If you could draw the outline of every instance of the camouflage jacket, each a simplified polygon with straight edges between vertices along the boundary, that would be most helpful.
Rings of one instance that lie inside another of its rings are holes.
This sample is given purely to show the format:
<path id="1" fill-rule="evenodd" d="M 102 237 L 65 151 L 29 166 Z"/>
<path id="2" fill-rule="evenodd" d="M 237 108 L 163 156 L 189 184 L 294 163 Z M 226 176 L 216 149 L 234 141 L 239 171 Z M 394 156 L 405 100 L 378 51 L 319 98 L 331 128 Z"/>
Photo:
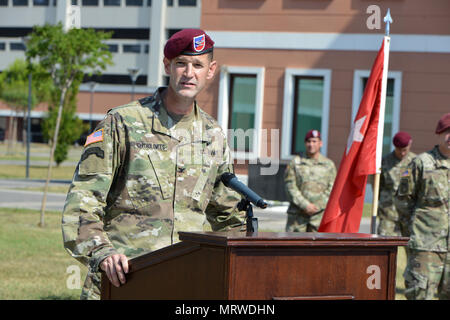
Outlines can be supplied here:
<path id="1" fill-rule="evenodd" d="M 392 221 L 399 221 L 399 214 L 394 204 L 394 196 L 400 181 L 400 175 L 404 172 L 411 161 L 417 154 L 410 152 L 401 160 L 396 157 L 394 150 L 392 152 L 386 155 L 382 160 L 380 180 L 380 184 L 379 205 L 378 214 L 381 218 L 385 218 Z"/>
<path id="2" fill-rule="evenodd" d="M 336 168 L 333 161 L 320 154 L 317 160 L 296 155 L 291 161 L 286 168 L 284 180 L 285 180 L 285 187 L 289 200 L 290 204 L 287 212 L 295 214 L 306 214 L 305 209 L 311 202 L 318 207 L 320 212 L 324 210 L 327 204 L 328 200 L 336 175 Z"/>
<path id="3" fill-rule="evenodd" d="M 449 217 L 450 211 L 449 207 L 450 191 L 450 159 L 443 156 L 439 151 L 438 146 L 435 146 L 432 150 L 421 154 L 414 158 L 406 170 L 401 174 L 400 183 L 395 198 L 395 202 L 397 206 L 410 207 L 412 214 L 409 221 L 410 227 L 410 239 L 408 246 L 413 249 L 440 252 L 447 252 L 449 243 Z"/>
<path id="4" fill-rule="evenodd" d="M 91 273 L 97 272 L 100 262 L 106 257 L 115 253 L 121 253 L 131 258 L 178 242 L 178 231 L 228 230 L 242 225 L 243 219 L 236 206 L 241 197 L 235 192 L 225 187 L 220 181 L 221 173 L 233 171 L 230 153 L 224 133 L 215 120 L 195 105 L 195 117 L 188 130 L 179 130 L 175 136 L 173 127 L 169 128 L 169 118 L 160 95 L 164 88 L 159 88 L 154 95 L 110 110 L 94 131 L 97 135 L 93 143 L 86 144 L 67 196 L 63 213 L 62 226 L 64 246 L 71 255 L 88 266 Z"/>

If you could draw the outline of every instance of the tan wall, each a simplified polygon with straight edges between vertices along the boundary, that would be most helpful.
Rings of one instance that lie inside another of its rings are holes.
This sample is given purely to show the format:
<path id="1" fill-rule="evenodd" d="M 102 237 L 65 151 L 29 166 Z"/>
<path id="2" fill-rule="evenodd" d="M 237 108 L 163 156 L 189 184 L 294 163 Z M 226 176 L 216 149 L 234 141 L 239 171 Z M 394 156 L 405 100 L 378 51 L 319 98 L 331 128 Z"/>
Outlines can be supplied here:
<path id="1" fill-rule="evenodd" d="M 264 110 L 263 119 L 263 128 L 269 129 L 282 128 L 282 118 L 285 68 L 332 69 L 329 125 L 328 154 L 337 164 L 340 160 L 346 143 L 350 128 L 352 103 L 354 70 L 359 69 L 366 70 L 370 69 L 375 58 L 377 52 L 307 51 L 247 50 L 217 49 L 215 55 L 221 65 L 246 66 L 265 66 Z M 391 53 L 389 70 L 402 72 L 402 81 L 400 130 L 410 132 L 414 140 L 413 151 L 422 152 L 428 149 L 435 143 L 434 130 L 436 124 L 441 115 L 450 111 L 450 89 L 450 54 Z M 206 93 L 201 95 L 199 101 L 206 111 L 217 117 L 216 109 L 218 93 L 219 75 L 216 75 L 215 79 Z"/>
<path id="2" fill-rule="evenodd" d="M 102 114 L 106 114 L 107 111 L 112 108 L 118 106 L 128 103 L 131 99 L 130 93 L 99 92 L 95 92 L 93 102 L 93 113 Z M 90 113 L 90 92 L 80 92 L 77 97 L 77 113 Z M 33 111 L 43 112 L 47 111 L 47 104 L 40 104 L 34 108 L 33 107 Z M 0 110 L 9 110 L 8 106 L 4 102 L 0 101 Z M 135 94 L 135 99 L 139 99 L 144 97 L 148 94 Z"/>
<path id="3" fill-rule="evenodd" d="M 93 112 L 99 114 L 106 114 L 109 109 L 122 105 L 129 103 L 131 101 L 131 97 L 130 93 L 99 92 L 95 92 L 93 100 Z M 90 107 L 90 103 L 91 99 L 90 92 L 81 92 L 78 94 L 77 109 L 78 113 L 89 113 Z M 145 97 L 148 94 L 135 94 L 134 97 L 135 100 Z"/>
<path id="4" fill-rule="evenodd" d="M 389 6 L 394 20 L 391 30 L 399 34 L 450 34 L 450 1 L 374 1 L 340 0 L 331 1 L 269 0 L 264 1 L 246 0 L 238 1 L 212 0 L 203 2 L 201 27 L 206 30 L 227 31 L 325 32 L 364 33 L 380 33 L 379 30 L 368 30 L 366 26 L 366 7 L 374 3 L 381 7 L 383 16 Z M 265 50 L 229 49 L 216 48 L 215 57 L 220 65 L 265 67 L 264 109 L 263 128 L 269 129 L 276 128 L 281 130 L 284 87 L 284 74 L 286 68 L 332 69 L 331 85 L 328 154 L 338 165 L 345 147 L 350 128 L 354 69 L 370 70 L 377 52 Z M 450 54 L 394 52 L 390 54 L 389 71 L 402 71 L 400 130 L 410 132 L 413 137 L 413 151 L 422 152 L 430 149 L 437 142 L 433 131 L 440 116 L 450 110 Z M 217 117 L 217 103 L 219 79 L 218 74 L 206 93 L 200 96 L 200 102 L 213 116 Z M 247 166 L 238 166 L 237 171 L 244 174 Z"/>
<path id="5" fill-rule="evenodd" d="M 202 16 L 201 27 L 207 30 L 250 31 L 306 32 L 359 33 L 377 33 L 379 30 L 367 30 L 366 22 L 370 14 L 366 13 L 367 7 L 374 4 L 380 6 L 382 18 L 389 7 L 394 20 L 393 31 L 399 34 L 450 34 L 450 1 L 446 0 L 402 0 L 380 1 L 358 0 L 208 0 L 202 2 Z"/>

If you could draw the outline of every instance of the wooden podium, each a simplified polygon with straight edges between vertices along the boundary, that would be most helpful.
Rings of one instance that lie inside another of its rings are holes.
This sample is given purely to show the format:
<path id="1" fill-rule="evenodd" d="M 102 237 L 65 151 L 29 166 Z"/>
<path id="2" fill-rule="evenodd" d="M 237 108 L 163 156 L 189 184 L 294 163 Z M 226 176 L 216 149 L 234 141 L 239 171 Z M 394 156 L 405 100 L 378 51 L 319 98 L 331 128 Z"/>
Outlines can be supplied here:
<path id="1" fill-rule="evenodd" d="M 129 260 L 130 271 L 127 277 L 127 283 L 119 288 L 113 286 L 103 273 L 101 299 L 114 299 L 197 300 L 245 299 L 259 300 L 274 299 L 283 300 L 340 299 L 395 299 L 396 265 L 397 247 L 407 245 L 408 237 L 387 237 L 368 234 L 300 233 L 281 233 L 263 232 L 253 233 L 223 232 L 179 232 L 180 243 Z"/>

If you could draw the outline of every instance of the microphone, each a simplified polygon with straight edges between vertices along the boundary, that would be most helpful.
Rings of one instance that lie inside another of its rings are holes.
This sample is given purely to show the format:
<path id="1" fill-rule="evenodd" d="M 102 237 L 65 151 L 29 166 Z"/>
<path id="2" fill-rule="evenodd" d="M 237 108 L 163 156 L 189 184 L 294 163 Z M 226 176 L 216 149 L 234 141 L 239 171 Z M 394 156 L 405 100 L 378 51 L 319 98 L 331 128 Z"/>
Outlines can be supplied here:
<path id="1" fill-rule="evenodd" d="M 249 201 L 256 205 L 258 207 L 263 208 L 263 209 L 267 207 L 267 203 L 257 194 L 237 179 L 237 177 L 232 173 L 227 172 L 221 175 L 221 180 L 225 186 L 230 188 L 239 193 L 243 196 Z"/>

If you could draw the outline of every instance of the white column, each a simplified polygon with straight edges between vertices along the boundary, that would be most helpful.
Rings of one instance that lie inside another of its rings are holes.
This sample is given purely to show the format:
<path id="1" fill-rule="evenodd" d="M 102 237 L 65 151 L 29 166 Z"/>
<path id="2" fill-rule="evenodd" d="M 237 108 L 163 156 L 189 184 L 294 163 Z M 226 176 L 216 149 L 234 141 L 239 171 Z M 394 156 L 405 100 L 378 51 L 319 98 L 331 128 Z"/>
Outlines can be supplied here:
<path id="1" fill-rule="evenodd" d="M 152 1 L 151 12 L 150 34 L 148 62 L 147 79 L 147 86 L 152 87 L 157 87 L 162 85 L 164 72 L 163 61 L 163 50 L 166 39 L 166 1 Z"/>
<path id="2" fill-rule="evenodd" d="M 80 9 L 80 5 L 76 6 L 71 4 L 71 0 L 58 0 L 56 10 L 56 19 L 55 23 L 61 22 L 63 26 L 65 31 L 67 31 L 72 28 L 80 28 L 81 26 Z"/>
<path id="3" fill-rule="evenodd" d="M 59 0 L 57 1 L 56 14 L 56 19 L 55 23 L 56 25 L 59 21 L 60 22 L 63 24 L 64 27 L 66 25 L 67 17 L 67 12 L 71 4 L 71 0 Z"/>

